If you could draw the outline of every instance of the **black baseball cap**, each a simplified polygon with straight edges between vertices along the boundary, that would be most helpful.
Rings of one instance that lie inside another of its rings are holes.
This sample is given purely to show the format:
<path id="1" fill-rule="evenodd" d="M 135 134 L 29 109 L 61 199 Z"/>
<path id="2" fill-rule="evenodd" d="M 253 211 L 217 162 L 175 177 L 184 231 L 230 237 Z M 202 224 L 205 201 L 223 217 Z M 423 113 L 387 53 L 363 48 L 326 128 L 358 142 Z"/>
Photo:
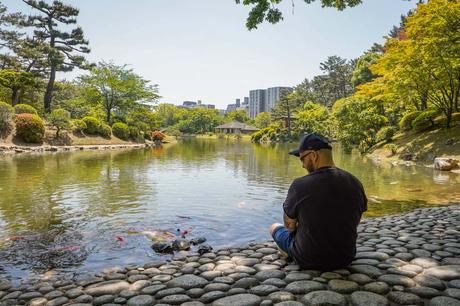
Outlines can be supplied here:
<path id="1" fill-rule="evenodd" d="M 317 134 L 313 133 L 305 136 L 300 143 L 299 148 L 288 153 L 292 155 L 299 157 L 300 156 L 300 152 L 307 150 L 312 150 L 316 151 L 322 149 L 327 149 L 331 150 L 332 148 L 328 140 L 325 138 Z"/>

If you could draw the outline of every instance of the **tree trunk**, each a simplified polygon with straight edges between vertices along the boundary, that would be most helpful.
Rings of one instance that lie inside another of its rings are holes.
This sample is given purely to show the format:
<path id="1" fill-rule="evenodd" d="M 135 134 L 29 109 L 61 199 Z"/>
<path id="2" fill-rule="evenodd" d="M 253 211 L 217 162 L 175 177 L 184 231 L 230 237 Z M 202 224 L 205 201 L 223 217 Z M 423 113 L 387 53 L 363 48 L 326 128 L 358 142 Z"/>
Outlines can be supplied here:
<path id="1" fill-rule="evenodd" d="M 54 63 L 51 67 L 50 77 L 48 82 L 44 98 L 44 106 L 45 112 L 50 113 L 51 109 L 51 104 L 54 87 L 54 85 L 56 74 L 56 66 Z"/>
<path id="2" fill-rule="evenodd" d="M 110 124 L 111 116 L 111 109 L 107 109 L 106 112 L 106 120 L 107 124 L 111 125 Z"/>
<path id="3" fill-rule="evenodd" d="M 421 111 L 423 111 L 427 109 L 428 93 L 428 91 L 425 91 L 421 96 Z"/>
<path id="4" fill-rule="evenodd" d="M 16 88 L 12 89 L 12 106 L 14 106 L 18 104 L 19 100 L 20 92 L 19 88 Z"/>

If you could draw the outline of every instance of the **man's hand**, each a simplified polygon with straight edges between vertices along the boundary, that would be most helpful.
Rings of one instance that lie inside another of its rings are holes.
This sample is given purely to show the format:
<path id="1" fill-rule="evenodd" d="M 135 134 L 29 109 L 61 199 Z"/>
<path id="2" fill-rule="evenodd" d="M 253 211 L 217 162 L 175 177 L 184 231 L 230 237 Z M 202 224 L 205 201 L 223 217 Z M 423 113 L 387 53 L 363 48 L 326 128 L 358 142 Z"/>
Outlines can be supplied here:
<path id="1" fill-rule="evenodd" d="M 283 213 L 284 226 L 291 232 L 294 232 L 296 230 L 297 224 L 297 220 L 289 218 L 286 214 L 287 213 Z"/>

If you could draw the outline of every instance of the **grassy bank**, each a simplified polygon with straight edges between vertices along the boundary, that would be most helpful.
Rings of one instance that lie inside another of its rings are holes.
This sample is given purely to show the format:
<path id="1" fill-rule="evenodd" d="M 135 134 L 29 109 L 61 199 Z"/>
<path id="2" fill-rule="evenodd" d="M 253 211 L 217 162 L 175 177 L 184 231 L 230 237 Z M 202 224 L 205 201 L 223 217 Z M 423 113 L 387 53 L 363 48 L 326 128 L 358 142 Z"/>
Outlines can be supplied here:
<path id="1" fill-rule="evenodd" d="M 423 164 L 432 164 L 434 157 L 451 157 L 456 159 L 460 159 L 460 124 L 448 129 L 441 127 L 434 128 L 430 130 L 422 132 L 411 131 L 398 133 L 393 137 L 393 141 L 389 143 L 379 143 L 371 153 L 372 156 L 377 157 L 383 160 L 395 161 L 400 159 L 407 160 L 411 160 Z"/>

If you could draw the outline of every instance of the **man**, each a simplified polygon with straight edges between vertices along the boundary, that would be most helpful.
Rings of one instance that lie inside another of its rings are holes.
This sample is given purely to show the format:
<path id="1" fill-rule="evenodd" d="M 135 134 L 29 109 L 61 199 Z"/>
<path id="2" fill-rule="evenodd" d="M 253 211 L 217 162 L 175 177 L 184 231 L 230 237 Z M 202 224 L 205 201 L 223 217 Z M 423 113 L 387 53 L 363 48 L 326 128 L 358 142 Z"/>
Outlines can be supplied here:
<path id="1" fill-rule="evenodd" d="M 284 224 L 273 224 L 270 228 L 270 233 L 280 249 L 285 252 L 301 267 L 305 269 L 332 270 L 344 267 L 350 264 L 356 253 L 357 227 L 363 212 L 367 210 L 367 199 L 362 185 L 356 177 L 341 169 L 335 167 L 332 156 L 332 148 L 326 139 L 316 134 L 309 134 L 302 140 L 298 149 L 288 153 L 300 158 L 302 165 L 309 173 L 308 175 L 295 179 L 289 189 L 286 200 L 283 205 L 284 213 Z"/>

